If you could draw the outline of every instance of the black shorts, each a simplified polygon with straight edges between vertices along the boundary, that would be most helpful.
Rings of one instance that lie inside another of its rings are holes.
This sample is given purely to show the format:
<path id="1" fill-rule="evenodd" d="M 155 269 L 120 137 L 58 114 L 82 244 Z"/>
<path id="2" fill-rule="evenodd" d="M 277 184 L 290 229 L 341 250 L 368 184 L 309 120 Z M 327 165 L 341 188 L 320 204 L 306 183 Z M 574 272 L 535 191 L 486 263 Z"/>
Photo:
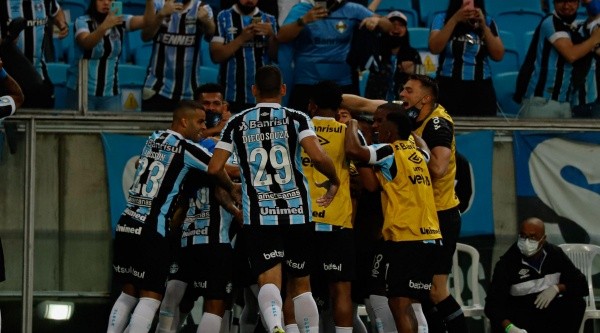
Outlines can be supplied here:
<path id="1" fill-rule="evenodd" d="M 375 295 L 386 296 L 386 283 L 385 278 L 389 265 L 384 255 L 385 247 L 386 242 L 382 239 L 374 242 L 372 246 L 372 250 L 368 258 L 369 264 L 367 273 L 366 296 Z"/>
<path id="2" fill-rule="evenodd" d="M 452 262 L 453 257 L 460 234 L 461 224 L 461 216 L 458 207 L 442 211 L 438 211 L 438 216 L 441 234 L 443 238 L 442 245 L 438 256 L 435 257 L 434 274 L 439 275 L 448 275 L 451 271 L 453 263 Z"/>
<path id="3" fill-rule="evenodd" d="M 386 287 L 386 293 L 388 297 L 404 297 L 414 299 L 419 301 L 428 299 L 431 288 L 433 273 L 433 268 L 431 264 L 431 258 L 435 256 L 438 251 L 440 244 L 439 240 L 427 243 L 420 241 L 413 241 L 401 242 L 385 241 L 384 250 L 382 261 L 388 265 L 385 275 Z"/>
<path id="4" fill-rule="evenodd" d="M 219 300 L 230 300 L 232 289 L 233 259 L 233 250 L 230 244 L 203 244 L 181 248 L 176 263 L 171 265 L 170 274 L 170 279 L 179 280 L 188 283 L 187 292 L 190 292 L 194 300 L 201 296 L 208 299 Z"/>
<path id="5" fill-rule="evenodd" d="M 312 248 L 311 244 L 314 244 L 314 232 L 312 223 L 304 224 L 284 226 L 254 226 L 246 225 L 242 228 L 242 232 L 246 238 L 246 253 L 248 254 L 251 271 L 257 276 L 282 262 L 284 270 L 295 277 L 302 277 L 310 275 L 310 259 L 312 255 Z"/>
<path id="6" fill-rule="evenodd" d="M 247 236 L 241 230 L 237 232 L 235 237 L 234 248 L 234 268 L 233 281 L 235 288 L 241 287 L 239 288 L 249 287 L 253 284 L 257 284 L 257 275 L 253 273 L 250 267 L 249 258 L 247 250 L 247 242 L 246 240 Z"/>
<path id="7" fill-rule="evenodd" d="M 319 231 L 315 232 L 314 261 L 314 273 L 330 282 L 351 281 L 355 279 L 356 259 L 354 243 L 354 237 L 352 229 L 345 228 L 332 231 Z"/>
<path id="8" fill-rule="evenodd" d="M 120 283 L 131 283 L 137 288 L 163 294 L 170 264 L 169 243 L 168 239 L 159 234 L 155 229 L 137 221 L 133 220 L 126 216 L 121 216 L 117 226 L 126 227 L 131 232 L 125 232 L 117 231 L 115 234 L 113 260 L 113 269 L 115 276 Z"/>

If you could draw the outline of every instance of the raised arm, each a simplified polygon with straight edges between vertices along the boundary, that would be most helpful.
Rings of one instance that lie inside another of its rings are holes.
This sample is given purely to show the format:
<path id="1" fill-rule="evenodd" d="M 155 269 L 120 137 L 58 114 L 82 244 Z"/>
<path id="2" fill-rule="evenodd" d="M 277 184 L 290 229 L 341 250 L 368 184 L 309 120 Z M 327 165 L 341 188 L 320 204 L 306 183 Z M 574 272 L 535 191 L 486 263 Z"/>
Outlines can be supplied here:
<path id="1" fill-rule="evenodd" d="M 363 112 L 367 112 L 374 113 L 380 105 L 387 103 L 387 101 L 383 100 L 373 100 L 362 97 L 357 95 L 349 94 L 342 94 L 342 107 L 351 110 Z"/>
<path id="2" fill-rule="evenodd" d="M 557 50 L 569 63 L 573 63 L 586 55 L 590 52 L 596 49 L 598 44 L 600 44 L 600 29 L 595 29 L 597 30 L 593 31 L 590 37 L 581 43 L 577 44 L 573 44 L 571 38 L 560 38 L 554 41 L 553 45 Z"/>
<path id="3" fill-rule="evenodd" d="M 213 20 L 212 11 L 208 5 L 204 6 L 200 7 L 197 13 L 197 18 L 202 25 L 204 29 L 205 39 L 210 41 L 215 32 L 215 24 Z"/>
<path id="4" fill-rule="evenodd" d="M 107 31 L 108 31 L 115 26 L 121 25 L 123 22 L 123 16 L 116 16 L 117 9 L 113 11 L 110 11 L 101 24 L 92 32 L 86 31 L 77 34 L 76 39 L 77 43 L 85 50 L 90 50 L 94 48 L 104 37 Z"/>
<path id="5" fill-rule="evenodd" d="M 305 14 L 299 18 L 294 22 L 289 23 L 282 26 L 279 31 L 277 35 L 277 40 L 281 43 L 285 43 L 293 41 L 301 32 L 305 26 L 320 19 L 325 18 L 328 14 L 327 8 L 320 7 L 313 7 Z"/>
<path id="6" fill-rule="evenodd" d="M 165 18 L 170 17 L 174 13 L 181 10 L 184 6 L 180 3 L 175 3 L 174 0 L 165 0 L 164 5 L 159 11 L 156 11 L 153 0 L 146 0 L 146 5 L 144 15 L 145 25 L 142 31 L 142 40 L 147 42 L 152 40 L 158 31 L 162 22 Z"/>

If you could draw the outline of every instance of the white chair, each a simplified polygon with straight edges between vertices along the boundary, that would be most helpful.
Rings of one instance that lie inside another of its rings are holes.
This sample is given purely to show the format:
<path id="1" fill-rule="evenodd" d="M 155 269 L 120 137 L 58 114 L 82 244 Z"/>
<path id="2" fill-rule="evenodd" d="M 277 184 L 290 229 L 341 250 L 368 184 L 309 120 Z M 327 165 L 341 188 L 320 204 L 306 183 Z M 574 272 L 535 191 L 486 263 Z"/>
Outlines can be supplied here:
<path id="1" fill-rule="evenodd" d="M 461 307 L 465 317 L 483 317 L 484 321 L 484 331 L 487 333 L 491 331 L 491 327 L 488 318 L 485 317 L 484 312 L 484 307 L 481 302 L 479 292 L 479 253 L 474 247 L 462 243 L 458 243 L 453 258 L 453 263 L 451 275 L 449 278 L 450 290 L 456 300 Z M 465 305 L 462 296 L 462 272 L 458 262 L 458 252 L 463 252 L 469 255 L 471 259 L 471 267 L 469 277 L 469 283 L 471 287 L 472 301 L 472 305 Z"/>
<path id="2" fill-rule="evenodd" d="M 579 331 L 580 333 L 584 333 L 585 321 L 588 319 L 600 319 L 600 310 L 596 309 L 593 286 L 592 283 L 592 266 L 595 256 L 600 254 L 600 246 L 588 244 L 561 244 L 559 245 L 574 264 L 586 277 L 588 283 L 589 295 L 586 299 L 586 308 Z"/>

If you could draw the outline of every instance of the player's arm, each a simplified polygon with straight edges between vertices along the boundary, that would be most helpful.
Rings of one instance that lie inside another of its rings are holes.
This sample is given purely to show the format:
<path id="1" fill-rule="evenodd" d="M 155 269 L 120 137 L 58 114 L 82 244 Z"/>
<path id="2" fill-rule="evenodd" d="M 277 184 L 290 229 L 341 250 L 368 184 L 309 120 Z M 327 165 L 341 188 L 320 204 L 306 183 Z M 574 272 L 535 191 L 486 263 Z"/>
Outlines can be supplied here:
<path id="1" fill-rule="evenodd" d="M 387 101 L 383 100 L 374 100 L 365 98 L 357 95 L 349 94 L 342 94 L 342 102 L 341 106 L 347 109 L 357 111 L 374 113 L 380 105 L 387 103 Z"/>
<path id="2" fill-rule="evenodd" d="M 590 37 L 581 43 L 575 44 L 572 42 L 571 38 L 559 38 L 555 40 L 552 44 L 556 49 L 569 63 L 573 63 L 586 55 L 590 52 L 596 49 L 596 47 L 600 42 L 600 29 L 595 29 L 597 30 L 593 31 Z M 562 33 L 560 34 L 567 34 L 566 32 Z"/>
<path id="3" fill-rule="evenodd" d="M 364 163 L 370 162 L 371 157 L 371 151 L 365 146 L 361 144 L 358 134 L 358 123 L 356 119 L 351 119 L 347 124 L 347 128 L 345 138 L 345 151 L 347 156 L 352 160 Z M 378 190 L 380 186 L 372 166 L 358 166 L 360 163 L 357 164 L 357 169 L 364 188 L 370 192 Z"/>
<path id="4" fill-rule="evenodd" d="M 232 214 L 235 219 L 239 224 L 243 222 L 242 212 L 235 203 L 235 201 L 232 197 L 228 191 L 219 186 L 215 186 L 215 196 L 220 205 L 230 213 Z"/>
<path id="5" fill-rule="evenodd" d="M 14 101 L 14 107 L 10 110 L 9 114 L 0 114 L 0 119 L 14 113 L 14 111 L 22 105 L 24 100 L 24 96 L 22 91 L 18 83 L 7 73 L 3 67 L 2 61 L 0 59 L 0 83 L 6 92 L 9 97 Z"/>
<path id="6" fill-rule="evenodd" d="M 226 61 L 235 55 L 235 52 L 241 48 L 247 42 L 254 39 L 254 30 L 252 24 L 243 28 L 240 34 L 234 39 L 228 43 L 224 43 L 224 38 L 219 36 L 214 37 L 209 46 L 211 58 L 214 62 L 219 63 Z"/>
<path id="7" fill-rule="evenodd" d="M 58 27 L 59 31 L 58 36 L 59 40 L 64 38 L 68 35 L 69 31 L 69 29 L 64 12 L 61 7 L 57 12 L 55 16 L 53 18 L 54 25 Z"/>
<path id="8" fill-rule="evenodd" d="M 429 121 L 423 132 L 423 138 L 430 148 L 430 161 L 427 163 L 430 174 L 433 178 L 439 178 L 445 175 L 447 172 L 452 153 L 451 146 L 454 135 L 453 127 L 451 123 L 442 118 L 438 118 Z"/>
<path id="9" fill-rule="evenodd" d="M 340 181 L 336 173 L 335 167 L 332 160 L 323 149 L 319 143 L 317 138 L 315 135 L 311 135 L 304 138 L 300 142 L 304 150 L 310 158 L 315 168 L 328 178 L 329 184 L 316 184 L 320 186 L 328 187 L 326 193 L 315 201 L 320 205 L 318 206 L 326 207 L 330 204 L 338 190 L 340 183 Z"/>
<path id="10" fill-rule="evenodd" d="M 189 202 L 186 196 L 180 194 L 177 198 L 177 202 L 175 210 L 169 222 L 169 227 L 174 230 L 180 227 L 183 223 L 187 214 Z"/>
<path id="11" fill-rule="evenodd" d="M 208 169 L 207 173 L 211 176 L 213 176 L 217 185 L 220 186 L 230 193 L 236 202 L 241 202 L 240 186 L 233 183 L 231 179 L 225 170 L 225 165 L 231 154 L 229 151 L 219 148 L 215 148 L 213 155 L 208 165 Z"/>
<path id="12" fill-rule="evenodd" d="M 204 30 L 205 37 L 206 41 L 211 39 L 215 32 L 215 24 L 213 18 L 212 10 L 209 5 L 204 5 L 199 8 L 197 14 L 197 18 L 202 25 Z"/>
<path id="13" fill-rule="evenodd" d="M 285 43 L 293 41 L 299 35 L 306 25 L 316 21 L 324 18 L 328 16 L 328 12 L 326 8 L 322 7 L 318 7 L 314 6 L 303 15 L 298 15 L 298 19 L 283 25 L 280 29 L 277 35 L 277 40 L 281 43 Z M 292 11 L 296 10 L 292 7 Z"/>

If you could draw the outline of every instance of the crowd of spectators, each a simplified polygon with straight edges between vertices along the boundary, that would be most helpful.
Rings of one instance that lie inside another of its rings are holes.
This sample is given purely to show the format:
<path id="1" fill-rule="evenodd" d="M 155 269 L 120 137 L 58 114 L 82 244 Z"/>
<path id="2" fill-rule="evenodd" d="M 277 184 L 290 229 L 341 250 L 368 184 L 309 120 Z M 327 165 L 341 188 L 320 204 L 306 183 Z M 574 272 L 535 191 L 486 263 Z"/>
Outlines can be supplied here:
<path id="1" fill-rule="evenodd" d="M 599 115 L 596 52 L 600 34 L 595 28 L 595 17 L 599 14 L 597 0 L 553 0 L 524 2 L 521 8 L 499 9 L 497 0 L 449 0 L 428 8 L 427 1 L 345 0 L 313 1 L 223 0 L 219 1 L 127 0 L 119 7 L 113 7 L 114 0 L 80 0 L 87 9 L 81 16 L 70 5 L 59 0 L 10 1 L 0 9 L 2 43 L 0 53 L 6 69 L 20 84 L 26 97 L 24 107 L 44 109 L 61 108 L 78 109 L 79 59 L 87 59 L 87 110 L 121 111 L 123 107 L 118 65 L 131 63 L 142 68 L 138 86 L 141 109 L 145 111 L 171 111 L 178 101 L 191 98 L 191 92 L 201 84 L 211 82 L 225 86 L 225 98 L 234 114 L 254 104 L 250 91 L 256 69 L 269 64 L 277 64 L 282 70 L 289 91 L 284 104 L 300 110 L 306 108 L 308 87 L 322 80 L 331 80 L 342 86 L 345 93 L 359 94 L 369 98 L 395 100 L 409 74 L 425 73 L 424 67 L 430 68 L 433 58 L 434 68 L 426 73 L 436 78 L 440 87 L 440 103 L 454 116 L 494 116 L 502 113 L 506 96 L 497 96 L 497 91 L 504 82 L 496 84 L 493 79 L 504 72 L 519 73 L 517 81 L 510 83 L 511 98 L 521 106 L 515 116 L 549 118 L 594 117 Z M 516 27 L 499 24 L 496 18 L 519 9 L 535 11 L 541 20 L 536 29 L 524 32 L 523 36 L 531 36 L 531 42 L 509 32 Z M 511 41 L 504 45 L 503 36 L 518 39 L 519 62 L 508 69 L 494 64 L 509 61 L 504 59 L 505 52 L 514 52 Z M 57 62 L 67 62 L 66 79 L 53 85 L 49 70 Z M 61 43 L 69 47 L 70 59 L 47 59 L 56 57 L 52 49 L 61 47 Z M 428 40 L 421 34 L 409 39 L 412 30 L 429 30 Z M 133 13 L 126 4 L 135 2 L 146 8 Z M 200 67 L 218 71 L 217 79 L 207 76 Z M 132 51 L 148 52 L 144 57 L 132 57 Z M 142 29 L 141 40 L 139 35 L 126 32 Z M 55 95 L 66 100 L 55 104 Z M 144 43 L 152 47 L 138 47 Z M 56 93 L 61 88 L 66 94 Z"/>

